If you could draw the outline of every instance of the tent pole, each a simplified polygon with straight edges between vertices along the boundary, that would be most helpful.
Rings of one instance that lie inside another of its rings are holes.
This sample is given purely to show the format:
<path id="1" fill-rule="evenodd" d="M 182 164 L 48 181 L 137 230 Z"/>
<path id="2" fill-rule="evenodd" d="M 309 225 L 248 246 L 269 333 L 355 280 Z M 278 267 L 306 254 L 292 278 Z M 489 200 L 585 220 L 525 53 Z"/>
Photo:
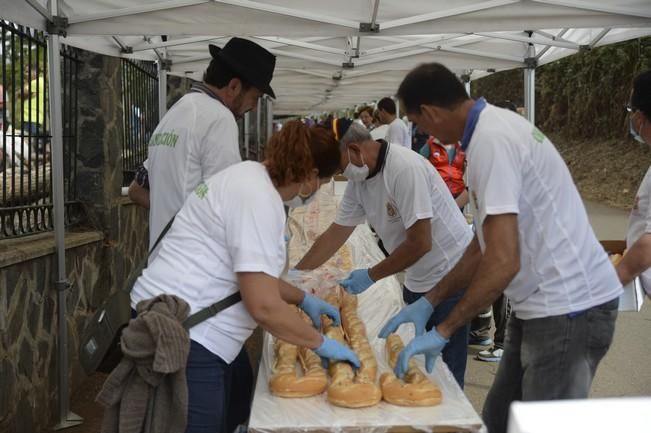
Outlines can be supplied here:
<path id="1" fill-rule="evenodd" d="M 535 70 L 538 62 L 535 53 L 535 48 L 531 43 L 529 46 L 529 57 L 525 59 L 526 68 L 524 70 L 524 93 L 526 117 L 532 124 L 535 124 Z"/>
<path id="2" fill-rule="evenodd" d="M 273 102 L 271 98 L 266 98 L 266 115 L 267 119 L 266 126 L 267 124 L 266 139 L 266 143 L 270 140 L 273 133 Z"/>
<path id="3" fill-rule="evenodd" d="M 167 109 L 167 74 L 164 63 L 161 59 L 157 62 L 158 68 L 158 102 L 159 122 L 166 113 Z"/>
<path id="4" fill-rule="evenodd" d="M 66 310 L 68 289 L 70 285 L 67 279 L 65 260 L 65 204 L 63 158 L 62 118 L 60 38 L 59 34 L 49 34 L 48 39 L 49 108 L 51 123 L 52 187 L 55 245 L 56 245 L 57 275 L 54 287 L 57 292 L 57 311 L 58 339 L 57 343 L 59 421 L 53 429 L 58 430 L 68 428 L 81 424 L 83 420 L 77 415 L 69 411 L 69 383 L 67 314 Z M 52 16 L 58 16 L 58 0 L 50 0 L 50 12 Z"/>
<path id="5" fill-rule="evenodd" d="M 248 161 L 249 155 L 249 151 L 250 129 L 250 112 L 248 112 L 244 114 L 244 155 L 243 159 Z"/>
<path id="6" fill-rule="evenodd" d="M 257 101 L 256 118 L 256 127 L 254 141 L 255 154 L 258 161 L 261 161 L 261 157 L 260 152 L 261 145 L 260 144 L 262 140 L 262 97 L 259 97 Z"/>

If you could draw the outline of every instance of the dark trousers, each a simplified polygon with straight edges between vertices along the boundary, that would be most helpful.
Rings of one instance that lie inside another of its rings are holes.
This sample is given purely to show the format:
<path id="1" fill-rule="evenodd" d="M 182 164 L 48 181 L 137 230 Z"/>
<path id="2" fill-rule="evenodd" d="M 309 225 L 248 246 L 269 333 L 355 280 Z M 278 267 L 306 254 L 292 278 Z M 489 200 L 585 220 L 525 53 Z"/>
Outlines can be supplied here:
<path id="1" fill-rule="evenodd" d="M 565 315 L 526 320 L 511 317 L 508 324 L 504 353 L 500 362 L 494 382 L 487 396 L 482 415 L 489 433 L 505 433 L 507 429 L 507 422 L 510 403 L 516 400 L 530 401 L 587 398 L 598 364 L 609 349 L 613 337 L 619 299 L 617 298 L 601 305 L 596 306 L 577 315 Z"/>
<path id="2" fill-rule="evenodd" d="M 469 327 L 466 325 L 457 330 L 450 338 L 450 340 L 442 352 L 442 358 L 454 376 L 460 387 L 463 389 L 467 358 L 468 333 Z M 462 291 L 456 295 L 447 299 L 435 307 L 434 311 L 426 325 L 426 330 L 429 331 L 444 321 L 454 307 L 459 301 L 464 293 Z M 426 293 L 413 293 L 407 288 L 403 286 L 403 299 L 408 304 L 415 302 Z"/>
<path id="3" fill-rule="evenodd" d="M 494 347 L 503 349 L 508 319 L 510 315 L 510 306 L 507 298 L 502 294 L 493 302 L 492 306 L 481 312 L 479 316 L 472 320 L 470 333 L 471 337 L 475 339 L 482 340 L 490 338 L 491 322 L 491 315 L 495 325 L 494 342 Z"/>
<path id="4" fill-rule="evenodd" d="M 249 416 L 253 385 L 252 380 L 253 376 L 247 353 L 244 347 L 233 362 L 229 364 L 196 342 L 192 341 L 186 369 L 188 389 L 188 420 L 186 433 L 232 433 L 239 424 L 244 424 Z"/>

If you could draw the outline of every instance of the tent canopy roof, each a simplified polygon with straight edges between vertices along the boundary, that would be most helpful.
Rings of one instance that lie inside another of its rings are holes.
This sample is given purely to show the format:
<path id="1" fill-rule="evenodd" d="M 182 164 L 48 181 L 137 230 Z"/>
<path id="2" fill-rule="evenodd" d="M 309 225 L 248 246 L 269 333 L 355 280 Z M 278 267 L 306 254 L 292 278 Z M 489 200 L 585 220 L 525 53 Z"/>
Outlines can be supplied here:
<path id="1" fill-rule="evenodd" d="M 400 81 L 407 71 L 423 62 L 439 61 L 457 72 L 475 78 L 496 71 L 544 64 L 585 49 L 651 34 L 651 2 L 647 0 L 460 0 L 332 0 L 326 1 L 266 0 L 138 0 L 62 0 L 59 14 L 68 18 L 65 43 L 105 54 L 152 60 L 167 59 L 171 61 L 170 73 L 199 79 L 209 62 L 207 43 L 222 45 L 232 36 L 249 37 L 277 55 L 277 68 L 272 85 L 278 97 L 273 110 L 277 113 L 289 113 L 336 110 L 394 94 Z M 47 10 L 45 0 L 0 0 L 0 17 L 41 30 L 46 30 L 47 19 L 38 12 Z"/>

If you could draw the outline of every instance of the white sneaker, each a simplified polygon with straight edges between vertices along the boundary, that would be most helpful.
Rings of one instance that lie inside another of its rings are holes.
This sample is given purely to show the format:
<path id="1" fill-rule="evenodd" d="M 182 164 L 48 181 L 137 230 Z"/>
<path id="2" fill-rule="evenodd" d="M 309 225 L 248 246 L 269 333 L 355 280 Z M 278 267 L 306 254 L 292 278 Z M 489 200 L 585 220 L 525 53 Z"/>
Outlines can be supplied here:
<path id="1" fill-rule="evenodd" d="M 493 347 L 487 350 L 481 351 L 477 354 L 476 359 L 487 362 L 496 362 L 500 361 L 503 354 L 504 350 L 500 348 Z"/>

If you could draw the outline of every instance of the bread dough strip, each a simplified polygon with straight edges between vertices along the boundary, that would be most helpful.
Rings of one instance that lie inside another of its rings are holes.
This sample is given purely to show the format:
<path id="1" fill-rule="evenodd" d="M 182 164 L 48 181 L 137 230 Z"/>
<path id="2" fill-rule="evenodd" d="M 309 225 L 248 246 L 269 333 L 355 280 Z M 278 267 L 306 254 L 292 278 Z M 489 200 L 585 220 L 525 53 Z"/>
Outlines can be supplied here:
<path id="1" fill-rule="evenodd" d="M 387 372 L 382 374 L 380 378 L 380 384 L 384 400 L 391 404 L 403 406 L 432 406 L 440 404 L 442 397 L 439 387 L 432 383 L 417 365 L 415 360 L 411 358 L 404 382 L 396 377 L 393 372 Z M 386 344 L 390 366 L 394 369 L 399 353 L 404 347 L 402 340 L 397 334 L 390 334 L 386 340 Z"/>

